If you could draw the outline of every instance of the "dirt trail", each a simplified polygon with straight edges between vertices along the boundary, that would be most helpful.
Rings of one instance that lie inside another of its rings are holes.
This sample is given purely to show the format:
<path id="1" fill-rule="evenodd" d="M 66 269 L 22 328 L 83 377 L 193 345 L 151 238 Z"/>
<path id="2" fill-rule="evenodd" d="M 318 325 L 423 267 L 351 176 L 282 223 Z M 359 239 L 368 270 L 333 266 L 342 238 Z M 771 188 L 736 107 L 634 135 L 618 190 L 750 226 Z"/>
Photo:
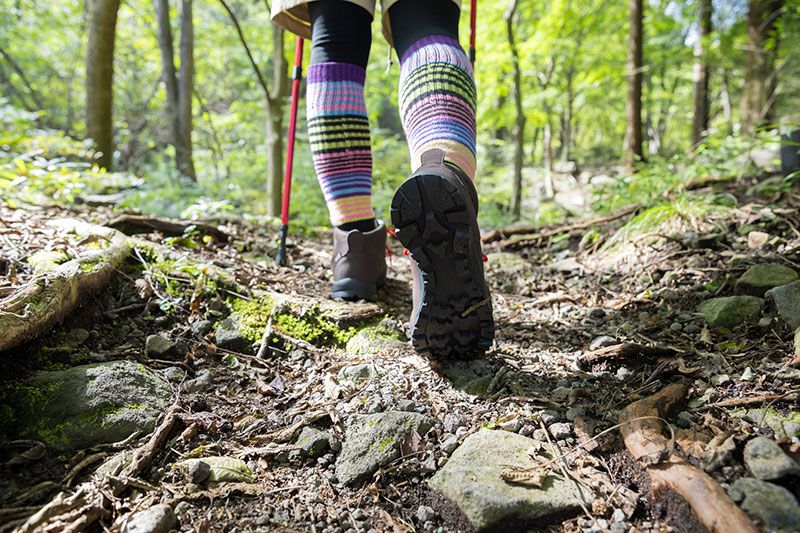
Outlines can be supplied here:
<path id="1" fill-rule="evenodd" d="M 612 236 L 633 214 L 591 227 L 600 240 L 587 245 L 585 231 L 548 232 L 545 239 L 501 240 L 486 247 L 497 329 L 495 346 L 484 361 L 445 364 L 438 374 L 406 344 L 404 330 L 410 307 L 408 260 L 396 242 L 391 244 L 390 280 L 377 305 L 353 320 L 344 304 L 324 304 L 329 285 L 327 236 L 296 237 L 286 269 L 272 262 L 274 229 L 239 223 L 222 226 L 231 242 L 203 239 L 202 232 L 165 240 L 157 233 L 143 235 L 108 287 L 43 336 L 3 354 L 4 402 L 19 403 L 20 385 L 41 370 L 60 371 L 76 365 L 128 360 L 156 372 L 164 391 L 158 422 L 173 414 L 160 442 L 150 440 L 153 427 L 118 446 L 98 445 L 80 451 L 36 446 L 46 438 L 14 414 L 5 414 L 4 471 L 0 485 L 0 531 L 19 526 L 57 494 L 81 487 L 87 496 L 71 507 L 65 503 L 47 522 L 55 530 L 85 519 L 88 528 L 118 530 L 136 513 L 166 502 L 175 513 L 181 531 L 468 531 L 490 512 L 464 511 L 428 484 L 463 452 L 482 428 L 512 433 L 551 459 L 537 464 L 550 482 L 517 490 L 554 497 L 541 505 L 508 503 L 503 527 L 579 531 L 696 531 L 702 529 L 685 501 L 667 489 L 652 490 L 642 464 L 630 457 L 616 427 L 621 409 L 678 381 L 688 385 L 688 403 L 673 414 L 671 446 L 727 489 L 753 474 L 741 451 L 753 435 L 763 435 L 782 446 L 790 461 L 798 459 L 800 373 L 788 364 L 795 358 L 791 332 L 769 305 L 736 327 L 712 328 L 697 311 L 701 301 L 736 294 L 735 282 L 752 265 L 778 264 L 800 272 L 800 238 L 797 215 L 745 206 L 714 225 L 698 224 L 668 238 L 633 238 L 616 247 Z M 78 244 L 62 242 L 45 223 L 57 215 L 105 224 L 113 215 L 101 209 L 31 211 L 0 207 L 5 293 L 35 275 L 23 259 L 42 249 L 70 252 Z M 350 445 L 358 439 L 353 420 L 381 413 L 407 420 L 416 412 L 431 429 L 405 430 L 394 457 L 361 471 L 356 482 L 343 486 Z M 242 459 L 244 468 L 229 481 L 210 482 L 202 467 L 175 466 L 183 460 L 213 456 Z M 139 472 L 128 471 L 133 448 L 153 452 Z M 798 478 L 791 472 L 772 485 L 798 496 Z M 114 475 L 93 472 L 114 457 L 124 459 Z M 761 528 L 768 517 L 745 500 L 742 505 Z M 772 239 L 758 247 L 747 241 L 753 231 L 765 232 Z M 174 255 L 161 258 L 145 241 L 166 245 Z M 262 291 L 292 296 L 288 301 L 266 301 Z"/>

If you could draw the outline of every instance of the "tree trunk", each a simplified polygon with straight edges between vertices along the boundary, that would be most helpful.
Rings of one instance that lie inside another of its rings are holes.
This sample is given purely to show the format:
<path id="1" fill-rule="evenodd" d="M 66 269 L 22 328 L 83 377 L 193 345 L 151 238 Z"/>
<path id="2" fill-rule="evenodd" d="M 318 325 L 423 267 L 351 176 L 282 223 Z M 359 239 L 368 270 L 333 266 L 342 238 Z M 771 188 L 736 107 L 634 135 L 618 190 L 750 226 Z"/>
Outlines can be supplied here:
<path id="1" fill-rule="evenodd" d="M 267 101 L 268 128 L 266 138 L 268 157 L 268 176 L 267 187 L 269 215 L 279 216 L 281 212 L 282 188 L 284 168 L 283 161 L 284 144 L 283 125 L 283 107 L 289 89 L 288 64 L 284 51 L 284 30 L 272 23 L 273 65 L 273 74 L 271 96 Z"/>
<path id="2" fill-rule="evenodd" d="M 544 181 L 544 193 L 545 199 L 552 199 L 555 194 L 553 180 L 553 156 L 552 139 L 551 108 L 546 102 L 544 108 L 545 108 L 546 120 L 543 129 L 543 151 Z"/>
<path id="3" fill-rule="evenodd" d="M 570 66 L 566 73 L 566 92 L 565 96 L 566 100 L 561 122 L 561 129 L 560 138 L 561 142 L 560 153 L 560 161 L 565 162 L 570 161 L 573 135 L 572 126 L 574 99 L 575 99 L 574 90 L 574 66 Z"/>
<path id="4" fill-rule="evenodd" d="M 628 48 L 627 74 L 628 80 L 627 105 L 626 160 L 628 168 L 632 169 L 636 161 L 643 157 L 642 146 L 643 142 L 642 133 L 642 89 L 643 47 L 643 0 L 630 0 L 630 28 Z"/>
<path id="5" fill-rule="evenodd" d="M 741 105 L 742 111 L 742 128 L 745 133 L 754 134 L 759 127 L 774 121 L 774 93 L 777 77 L 775 70 L 775 62 L 777 55 L 776 23 L 781 11 L 782 0 L 750 0 L 747 20 L 748 42 L 745 63 L 745 81 Z M 765 46 L 771 37 L 776 38 L 773 46 Z"/>
<path id="6" fill-rule="evenodd" d="M 178 137 L 175 145 L 177 166 L 183 175 L 196 179 L 195 169 L 193 164 L 192 145 L 192 111 L 194 72 L 194 59 L 193 54 L 194 38 L 192 14 L 192 0 L 182 0 L 181 19 L 180 60 L 180 71 L 178 91 L 178 106 L 177 115 Z"/>
<path id="7" fill-rule="evenodd" d="M 723 67 L 720 69 L 721 79 L 721 85 L 720 94 L 721 104 L 723 111 L 723 115 L 726 125 L 727 135 L 733 135 L 734 129 L 733 125 L 732 102 L 731 104 L 729 74 L 727 69 Z"/>
<path id="8" fill-rule="evenodd" d="M 521 214 L 522 192 L 522 173 L 524 154 L 524 136 L 526 120 L 522 102 L 522 91 L 521 74 L 519 54 L 514 35 L 514 21 L 517 5 L 517 0 L 511 0 L 504 15 L 506 24 L 507 36 L 512 58 L 514 97 L 515 110 L 516 116 L 514 134 L 514 151 L 513 180 L 511 210 L 515 220 L 519 220 Z"/>
<path id="9" fill-rule="evenodd" d="M 699 0 L 699 31 L 694 50 L 695 62 L 693 68 L 694 94 L 694 108 L 692 128 L 692 142 L 695 147 L 701 142 L 709 123 L 709 103 L 708 98 L 709 66 L 705 57 L 705 42 L 712 30 L 712 0 Z"/>
<path id="10" fill-rule="evenodd" d="M 102 168 L 111 168 L 113 153 L 113 64 L 117 16 L 121 0 L 87 0 L 87 6 L 89 22 L 86 62 L 86 120 L 88 136 L 93 139 L 94 145 L 100 154 L 95 162 Z"/>

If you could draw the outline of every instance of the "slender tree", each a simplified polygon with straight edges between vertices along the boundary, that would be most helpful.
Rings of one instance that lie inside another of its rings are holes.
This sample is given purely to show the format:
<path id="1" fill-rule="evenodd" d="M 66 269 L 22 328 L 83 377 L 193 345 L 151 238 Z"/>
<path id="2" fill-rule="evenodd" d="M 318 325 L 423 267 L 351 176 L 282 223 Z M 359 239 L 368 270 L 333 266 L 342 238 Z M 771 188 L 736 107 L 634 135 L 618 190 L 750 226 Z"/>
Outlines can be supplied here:
<path id="1" fill-rule="evenodd" d="M 267 81 L 261 69 L 256 62 L 245 37 L 240 23 L 235 13 L 226 0 L 219 0 L 235 28 L 240 42 L 245 52 L 266 101 L 267 121 L 266 139 L 268 158 L 268 165 L 267 192 L 268 196 L 267 211 L 269 215 L 278 216 L 281 211 L 281 205 L 283 169 L 283 109 L 289 86 L 288 73 L 288 63 L 284 51 L 284 30 L 275 24 L 271 24 L 273 49 L 273 73 L 271 86 Z"/>
<path id="2" fill-rule="evenodd" d="M 629 4 L 630 14 L 630 22 L 627 69 L 628 84 L 627 99 L 626 160 L 628 168 L 633 168 L 635 161 L 643 157 L 642 114 L 643 24 L 643 0 L 630 0 Z"/>
<path id="3" fill-rule="evenodd" d="M 709 123 L 709 103 L 708 90 L 710 69 L 707 60 L 704 47 L 708 37 L 712 30 L 712 0 L 699 0 L 698 34 L 694 49 L 695 62 L 693 68 L 694 94 L 694 107 L 692 127 L 692 142 L 695 147 L 700 143 Z"/>
<path id="4" fill-rule="evenodd" d="M 181 0 L 180 72 L 176 72 L 174 61 L 174 49 L 168 0 L 154 0 L 154 5 L 158 28 L 158 40 L 162 63 L 162 76 L 166 89 L 166 111 L 170 123 L 171 143 L 174 147 L 177 168 L 185 176 L 195 179 L 195 172 L 192 156 L 191 129 L 192 125 L 192 91 L 194 75 L 193 42 L 192 0 Z"/>
<path id="5" fill-rule="evenodd" d="M 111 168 L 113 153 L 113 66 L 117 16 L 121 0 L 87 0 L 88 30 L 88 40 L 86 56 L 86 122 L 88 136 L 93 139 L 94 145 L 100 154 L 96 161 L 99 166 L 105 168 Z"/>
<path id="6" fill-rule="evenodd" d="M 522 191 L 522 172 L 524 156 L 524 138 L 526 119 L 522 102 L 522 79 L 519 53 L 514 34 L 514 22 L 517 6 L 517 0 L 510 0 L 508 7 L 504 14 L 506 24 L 507 38 L 511 50 L 513 74 L 514 102 L 516 115 L 514 133 L 514 141 L 513 190 L 511 208 L 514 218 L 518 220 L 521 215 Z"/>
<path id="7" fill-rule="evenodd" d="M 782 0 L 750 0 L 747 18 L 748 43 L 746 52 L 744 93 L 741 101 L 742 119 L 742 129 L 749 134 L 754 134 L 758 126 L 775 122 L 775 90 L 777 82 L 777 72 L 775 68 L 778 46 L 776 28 L 782 7 Z"/>

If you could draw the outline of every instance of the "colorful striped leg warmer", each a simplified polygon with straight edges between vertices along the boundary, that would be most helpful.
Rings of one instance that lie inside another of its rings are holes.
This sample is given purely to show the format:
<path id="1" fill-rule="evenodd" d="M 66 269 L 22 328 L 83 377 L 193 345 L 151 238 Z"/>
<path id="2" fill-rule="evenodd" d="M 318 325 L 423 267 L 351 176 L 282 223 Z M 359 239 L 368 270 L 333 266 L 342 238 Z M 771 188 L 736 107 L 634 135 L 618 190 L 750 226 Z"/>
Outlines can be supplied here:
<path id="1" fill-rule="evenodd" d="M 331 221 L 335 226 L 374 218 L 371 200 L 372 174 L 372 161 L 369 124 L 364 94 L 365 70 L 358 65 L 336 62 L 325 62 L 311 65 L 308 70 L 307 81 L 307 115 L 310 147 L 312 151 L 315 170 L 329 210 Z"/>
<path id="2" fill-rule="evenodd" d="M 412 171 L 419 167 L 421 155 L 429 149 L 438 148 L 445 152 L 445 160 L 461 169 L 470 179 L 474 179 L 476 164 L 476 119 L 475 115 L 476 93 L 472 69 L 467 56 L 456 39 L 444 36 L 430 36 L 418 40 L 408 48 L 401 59 L 401 68 L 399 90 L 399 107 L 410 150 Z"/>

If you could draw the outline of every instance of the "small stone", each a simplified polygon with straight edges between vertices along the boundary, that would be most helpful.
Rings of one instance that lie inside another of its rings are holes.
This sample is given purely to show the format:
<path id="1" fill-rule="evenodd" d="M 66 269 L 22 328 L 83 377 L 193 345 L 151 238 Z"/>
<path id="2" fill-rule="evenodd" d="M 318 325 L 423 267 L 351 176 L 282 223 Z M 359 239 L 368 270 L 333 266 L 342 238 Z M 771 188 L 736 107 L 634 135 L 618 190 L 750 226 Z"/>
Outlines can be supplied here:
<path id="1" fill-rule="evenodd" d="M 419 507 L 416 513 L 416 517 L 419 522 L 423 523 L 431 521 L 435 518 L 436 514 L 434 510 L 430 507 L 424 505 Z"/>
<path id="2" fill-rule="evenodd" d="M 157 327 L 162 327 L 166 326 L 169 322 L 170 321 L 169 317 L 161 315 L 163 316 L 161 316 L 156 317 L 153 321 L 153 325 Z"/>
<path id="3" fill-rule="evenodd" d="M 682 332 L 684 327 L 681 323 L 677 322 L 673 322 L 669 327 L 670 331 L 677 333 L 678 333 Z"/>
<path id="4" fill-rule="evenodd" d="M 337 375 L 337 381 L 341 384 L 356 386 L 366 381 L 372 376 L 373 370 L 373 366 L 369 364 L 360 364 L 356 365 L 346 366 L 341 368 Z"/>
<path id="5" fill-rule="evenodd" d="M 779 317 L 787 324 L 790 330 L 795 330 L 800 327 L 800 281 L 796 281 L 791 283 L 771 289 L 766 294 L 766 298 L 773 305 L 777 312 Z"/>
<path id="6" fill-rule="evenodd" d="M 779 445 L 767 437 L 760 436 L 752 439 L 747 443 L 744 449 L 744 463 L 755 478 L 763 480 L 774 480 L 787 476 L 800 474 L 800 466 L 784 452 Z"/>
<path id="7" fill-rule="evenodd" d="M 213 325 L 211 321 L 206 319 L 202 319 L 191 324 L 191 330 L 194 335 L 198 336 L 203 337 L 209 333 L 212 329 Z"/>
<path id="8" fill-rule="evenodd" d="M 549 425 L 556 422 L 560 421 L 560 415 L 557 411 L 550 409 L 545 409 L 538 414 L 541 420 L 545 425 Z"/>
<path id="9" fill-rule="evenodd" d="M 624 366 L 621 366 L 617 371 L 615 375 L 616 377 L 619 381 L 625 381 L 632 374 L 631 370 L 630 370 Z"/>
<path id="10" fill-rule="evenodd" d="M 312 427 L 306 426 L 301 431 L 295 443 L 296 445 L 300 446 L 304 455 L 313 458 L 322 455 L 328 450 L 330 438 L 329 434 Z"/>
<path id="11" fill-rule="evenodd" d="M 449 455 L 458 448 L 459 444 L 458 438 L 456 435 L 448 434 L 444 434 L 440 447 L 443 452 Z"/>
<path id="12" fill-rule="evenodd" d="M 611 346 L 617 344 L 617 340 L 613 337 L 605 335 L 594 338 L 589 346 L 589 351 L 595 351 L 605 347 Z"/>
<path id="13" fill-rule="evenodd" d="M 356 508 L 352 513 L 353 518 L 358 521 L 361 521 L 365 519 L 365 515 L 363 510 L 360 508 Z"/>
<path id="14" fill-rule="evenodd" d="M 145 510 L 135 513 L 126 521 L 121 529 L 122 533 L 166 533 L 173 529 L 177 526 L 177 519 L 173 510 L 168 504 L 159 504 Z"/>
<path id="15" fill-rule="evenodd" d="M 568 423 L 554 423 L 549 426 L 548 429 L 555 440 L 560 440 L 565 439 L 572 435 L 572 424 Z"/>
<path id="16" fill-rule="evenodd" d="M 747 320 L 753 319 L 759 315 L 764 304 L 764 300 L 756 296 L 734 296 L 715 298 L 710 299 L 703 302 L 698 306 L 698 310 L 710 327 L 718 327 L 733 328 L 741 324 Z"/>
<path id="17" fill-rule="evenodd" d="M 248 344 L 241 334 L 237 322 L 232 318 L 227 318 L 218 323 L 214 336 L 215 344 L 224 349 L 237 352 L 242 352 L 248 348 Z"/>
<path id="18" fill-rule="evenodd" d="M 397 403 L 398 410 L 411 412 L 416 410 L 416 405 L 413 400 L 405 399 L 400 399 Z"/>
<path id="19" fill-rule="evenodd" d="M 209 387 L 212 383 L 212 376 L 208 370 L 203 370 L 197 373 L 196 377 L 184 383 L 184 389 L 186 392 L 193 393 L 199 392 Z"/>
<path id="20" fill-rule="evenodd" d="M 721 374 L 714 376 L 713 380 L 716 385 L 724 385 L 731 382 L 731 376 L 727 374 Z"/>
<path id="21" fill-rule="evenodd" d="M 72 345 L 77 346 L 81 344 L 88 339 L 90 334 L 87 330 L 81 328 L 77 328 L 69 331 L 65 337 L 65 342 Z"/>
<path id="22" fill-rule="evenodd" d="M 737 293 L 746 294 L 753 296 L 762 296 L 770 289 L 784 285 L 798 280 L 798 275 L 796 271 L 790 268 L 780 264 L 761 264 L 750 267 L 738 280 L 735 288 Z"/>
<path id="23" fill-rule="evenodd" d="M 160 335 L 150 335 L 146 338 L 145 349 L 145 355 L 150 358 L 162 358 L 171 356 L 175 354 L 175 343 L 172 341 Z"/>
<path id="24" fill-rule="evenodd" d="M 580 407 L 572 407 L 567 410 L 565 414 L 565 419 L 571 422 L 574 422 L 576 418 L 581 417 L 585 417 L 587 413 L 586 414 L 586 410 Z"/>
<path id="25" fill-rule="evenodd" d="M 573 389 L 565 387 L 556 387 L 551 393 L 554 399 L 559 401 L 566 400 L 573 391 Z"/>
<path id="26" fill-rule="evenodd" d="M 624 522 L 615 522 L 611 524 L 610 531 L 612 533 L 627 533 L 629 527 L 627 523 L 623 521 Z"/>
<path id="27" fill-rule="evenodd" d="M 204 483 L 209 477 L 211 469 L 210 465 L 208 463 L 201 461 L 197 461 L 190 464 L 188 468 L 188 474 L 193 483 L 200 484 Z"/>
<path id="28" fill-rule="evenodd" d="M 755 380 L 757 376 L 756 374 L 750 366 L 746 367 L 739 379 L 741 381 L 747 381 L 745 382 L 753 381 Z"/>
<path id="29" fill-rule="evenodd" d="M 623 510 L 619 508 L 615 508 L 612 515 L 614 522 L 624 522 L 627 518 Z"/>
<path id="30" fill-rule="evenodd" d="M 752 478 L 740 478 L 730 487 L 729 494 L 734 501 L 741 502 L 741 508 L 749 514 L 758 518 L 770 529 L 785 531 L 796 531 L 797 526 L 800 522 L 800 506 L 790 491 L 783 487 L 769 483 L 765 481 Z"/>
<path id="31" fill-rule="evenodd" d="M 547 436 L 545 432 L 545 431 L 540 428 L 534 430 L 532 436 L 532 438 L 538 441 L 545 442 L 547 441 Z"/>
<path id="32" fill-rule="evenodd" d="M 528 437 L 532 435 L 536 428 L 532 425 L 528 424 L 524 424 L 521 429 L 520 427 L 519 433 L 520 435 Z"/>
<path id="33" fill-rule="evenodd" d="M 455 413 L 448 413 L 445 417 L 443 423 L 443 427 L 445 432 L 450 433 L 454 433 L 457 429 L 466 425 L 466 420 L 462 415 Z"/>
<path id="34" fill-rule="evenodd" d="M 499 424 L 499 428 L 513 433 L 517 433 L 523 425 L 521 420 L 518 418 L 513 418 L 515 419 L 505 421 Z"/>
<path id="35" fill-rule="evenodd" d="M 601 320 L 605 318 L 606 318 L 607 314 L 602 308 L 593 308 L 589 313 L 589 317 L 595 320 Z"/>
<path id="36" fill-rule="evenodd" d="M 772 322 L 772 318 L 770 317 L 763 317 L 757 322 L 758 326 L 762 328 L 766 328 L 769 327 Z"/>
<path id="37" fill-rule="evenodd" d="M 683 326 L 683 331 L 688 334 L 697 334 L 701 332 L 702 328 L 699 326 L 695 324 L 687 324 Z"/>
<path id="38" fill-rule="evenodd" d="M 161 369 L 161 374 L 164 378 L 173 383 L 181 383 L 185 379 L 186 373 L 185 371 L 179 368 L 175 367 L 168 367 L 162 370 Z"/>
<path id="39" fill-rule="evenodd" d="M 770 235 L 767 233 L 759 231 L 750 231 L 747 236 L 747 242 L 748 248 L 753 249 L 757 249 L 762 247 L 769 241 Z"/>

